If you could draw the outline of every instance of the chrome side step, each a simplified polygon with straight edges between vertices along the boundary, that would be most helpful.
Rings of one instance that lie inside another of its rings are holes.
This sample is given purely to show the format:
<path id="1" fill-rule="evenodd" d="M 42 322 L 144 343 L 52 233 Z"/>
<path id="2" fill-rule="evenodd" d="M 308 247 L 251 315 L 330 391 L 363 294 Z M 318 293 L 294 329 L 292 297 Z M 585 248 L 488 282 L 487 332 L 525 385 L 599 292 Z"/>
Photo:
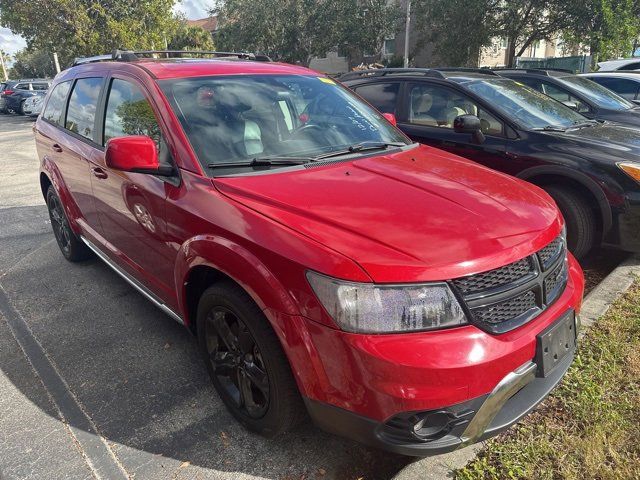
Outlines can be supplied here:
<path id="1" fill-rule="evenodd" d="M 183 319 L 175 312 L 163 303 L 156 295 L 151 292 L 144 286 L 117 265 L 96 246 L 85 237 L 81 235 L 80 238 L 100 259 L 110 267 L 122 278 L 137 290 L 147 299 L 166 314 L 179 323 L 184 325 Z"/>

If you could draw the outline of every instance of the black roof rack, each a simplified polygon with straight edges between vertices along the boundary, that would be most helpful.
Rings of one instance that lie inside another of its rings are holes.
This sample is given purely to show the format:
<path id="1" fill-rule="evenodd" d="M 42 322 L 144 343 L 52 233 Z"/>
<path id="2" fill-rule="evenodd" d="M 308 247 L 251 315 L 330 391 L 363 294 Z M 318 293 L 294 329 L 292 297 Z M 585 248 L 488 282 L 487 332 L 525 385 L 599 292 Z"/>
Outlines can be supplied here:
<path id="1" fill-rule="evenodd" d="M 433 69 L 442 72 L 452 72 L 471 73 L 475 73 L 489 75 L 497 76 L 497 74 L 488 68 L 481 68 L 459 67 L 439 67 Z"/>
<path id="2" fill-rule="evenodd" d="M 210 56 L 224 58 L 230 57 L 235 58 L 267 62 L 272 61 L 267 55 L 263 55 L 245 52 L 231 52 L 211 51 L 189 50 L 141 50 L 137 51 L 129 50 L 120 50 L 118 49 L 109 54 L 87 57 L 79 57 L 74 60 L 73 66 L 90 63 L 109 61 L 134 62 L 144 58 L 152 57 L 153 58 L 162 58 L 161 55 L 165 58 L 182 58 L 183 55 L 198 56 Z"/>
<path id="3" fill-rule="evenodd" d="M 569 69 L 555 68 L 514 68 L 503 67 L 499 68 L 493 68 L 492 70 L 499 73 L 502 72 L 515 72 L 530 73 L 542 75 L 547 76 L 562 76 L 558 74 L 574 74 L 576 72 Z"/>
<path id="4" fill-rule="evenodd" d="M 373 77 L 399 75 L 420 76 L 424 76 L 438 78 L 447 78 L 447 73 L 474 73 L 486 75 L 497 76 L 492 70 L 483 68 L 445 67 L 437 68 L 387 68 L 364 70 L 354 71 L 343 74 L 339 78 L 340 81 L 344 81 L 367 77 Z"/>
<path id="5" fill-rule="evenodd" d="M 425 68 L 381 68 L 379 69 L 359 70 L 346 73 L 340 76 L 338 80 L 342 81 L 365 77 L 374 77 L 396 75 L 420 75 L 440 78 L 444 78 L 443 74 L 433 69 Z"/>

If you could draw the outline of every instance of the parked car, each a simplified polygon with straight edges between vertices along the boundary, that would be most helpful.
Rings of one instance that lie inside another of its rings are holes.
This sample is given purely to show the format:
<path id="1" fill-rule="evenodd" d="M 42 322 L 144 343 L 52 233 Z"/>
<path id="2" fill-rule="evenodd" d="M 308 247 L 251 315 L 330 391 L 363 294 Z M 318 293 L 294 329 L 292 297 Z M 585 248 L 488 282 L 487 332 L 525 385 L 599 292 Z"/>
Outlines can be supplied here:
<path id="1" fill-rule="evenodd" d="M 44 95 L 35 95 L 37 96 L 32 96 L 26 99 L 23 104 L 22 110 L 24 115 L 31 116 L 36 116 L 40 114 L 43 106 Z"/>
<path id="2" fill-rule="evenodd" d="M 600 62 L 598 63 L 599 71 L 605 72 L 606 71 L 621 71 L 640 70 L 640 58 L 629 58 L 625 59 L 619 59 Z"/>
<path id="3" fill-rule="evenodd" d="M 615 72 L 604 72 L 586 73 L 580 75 L 593 81 L 614 92 L 624 98 L 637 104 L 640 102 L 640 71 L 636 73 L 632 72 L 617 71 Z"/>
<path id="4" fill-rule="evenodd" d="M 45 95 L 49 87 L 49 81 L 42 79 L 28 79 L 26 80 L 16 81 L 5 89 L 2 94 L 5 99 L 5 110 L 10 110 L 19 114 L 24 114 L 23 110 L 23 106 L 26 99 L 32 96 Z"/>
<path id="5" fill-rule="evenodd" d="M 572 361 L 584 282 L 579 265 L 567 250 L 562 218 L 552 199 L 538 187 L 439 150 L 413 143 L 382 116 L 334 80 L 302 67 L 237 58 L 193 61 L 147 59 L 130 52 L 116 52 L 113 56 L 97 57 L 58 74 L 35 126 L 41 184 L 56 240 L 65 259 L 77 262 L 93 252 L 157 306 L 196 335 L 209 374 L 221 398 L 235 418 L 250 429 L 271 436 L 287 431 L 308 412 L 323 429 L 402 454 L 421 456 L 448 451 L 498 433 L 525 415 L 559 382 Z"/>
<path id="6" fill-rule="evenodd" d="M 585 77 L 564 71 L 533 69 L 516 69 L 514 70 L 499 70 L 498 74 L 517 81 L 537 90 L 561 102 L 585 116 L 593 119 L 609 121 L 640 127 L 640 106 L 623 98 L 612 91 Z"/>
<path id="7" fill-rule="evenodd" d="M 520 83 L 498 75 L 489 70 L 441 69 L 386 69 L 345 74 L 340 79 L 382 112 L 395 114 L 400 128 L 412 139 L 468 158 L 484 165 L 529 181 L 545 189 L 556 201 L 567 223 L 569 249 L 579 258 L 584 257 L 594 245 L 605 244 L 631 251 L 640 251 L 640 129 L 591 120 L 558 102 Z"/>

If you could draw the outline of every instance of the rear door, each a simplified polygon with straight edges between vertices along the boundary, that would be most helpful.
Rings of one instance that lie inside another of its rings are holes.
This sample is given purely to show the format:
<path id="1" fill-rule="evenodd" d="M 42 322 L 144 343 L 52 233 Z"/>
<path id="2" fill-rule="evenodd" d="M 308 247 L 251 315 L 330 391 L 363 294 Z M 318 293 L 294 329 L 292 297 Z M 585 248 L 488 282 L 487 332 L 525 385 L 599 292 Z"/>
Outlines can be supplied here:
<path id="1" fill-rule="evenodd" d="M 156 142 L 161 163 L 174 165 L 163 135 L 149 95 L 143 85 L 134 78 L 121 74 L 115 74 L 109 80 L 101 115 L 100 147 L 91 161 L 91 180 L 101 227 L 101 234 L 107 247 L 106 253 L 120 264 L 162 299 L 171 303 L 175 295 L 173 271 L 177 249 L 166 239 L 165 210 L 167 188 L 171 188 L 172 179 L 148 174 L 119 171 L 107 167 L 105 159 L 105 147 L 109 139 L 130 135 L 147 135 Z"/>
<path id="2" fill-rule="evenodd" d="M 613 91 L 624 98 L 631 101 L 639 98 L 640 82 L 622 78 L 615 78 L 594 76 L 596 77 L 587 77 L 591 80 Z"/>
<path id="3" fill-rule="evenodd" d="M 63 183 L 59 188 L 64 189 L 63 195 L 70 195 L 66 202 L 71 214 L 81 225 L 85 232 L 93 233 L 97 226 L 97 220 L 89 175 L 89 159 L 97 145 L 92 138 L 95 132 L 95 113 L 104 80 L 96 77 L 65 81 L 57 84 L 48 101 L 39 128 L 37 140 L 40 152 L 54 163 Z"/>

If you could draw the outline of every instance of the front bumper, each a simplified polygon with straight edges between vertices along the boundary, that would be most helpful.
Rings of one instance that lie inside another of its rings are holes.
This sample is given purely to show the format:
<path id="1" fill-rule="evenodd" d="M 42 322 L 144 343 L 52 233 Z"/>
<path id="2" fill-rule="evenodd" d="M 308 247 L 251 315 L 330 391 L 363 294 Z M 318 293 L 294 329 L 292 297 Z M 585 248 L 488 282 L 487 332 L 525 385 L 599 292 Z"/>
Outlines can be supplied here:
<path id="1" fill-rule="evenodd" d="M 603 242 L 605 245 L 631 252 L 640 252 L 640 192 L 626 193 L 625 206 L 617 211 L 614 211 L 612 227 L 606 235 Z"/>
<path id="2" fill-rule="evenodd" d="M 414 415 L 409 413 L 381 423 L 340 408 L 305 398 L 305 402 L 310 415 L 317 425 L 327 431 L 378 448 L 404 455 L 421 457 L 447 453 L 467 445 L 490 438 L 510 427 L 538 405 L 561 380 L 573 361 L 573 353 L 563 359 L 561 363 L 545 378 L 536 377 L 537 364 L 530 362 L 523 365 L 503 378 L 490 394 L 484 395 L 462 403 L 429 412 L 419 412 L 423 418 L 432 415 L 446 415 L 450 425 L 446 434 L 430 441 L 412 439 L 410 433 L 404 427 L 411 424 L 407 420 Z"/>
<path id="3" fill-rule="evenodd" d="M 347 333 L 306 321 L 306 351 L 313 353 L 305 366 L 313 366 L 314 374 L 299 380 L 310 415 L 320 427 L 328 431 L 374 446 L 406 455 L 423 456 L 444 453 L 496 434 L 517 421 L 537 405 L 561 379 L 571 364 L 573 353 L 564 358 L 547 377 L 535 377 L 536 337 L 567 312 L 580 310 L 584 285 L 582 272 L 576 261 L 569 256 L 569 278 L 565 290 L 557 300 L 535 319 L 512 331 L 498 335 L 489 334 L 471 325 L 439 331 L 389 335 L 363 335 Z M 451 419 L 447 434 L 426 442 L 413 438 L 406 427 L 416 413 L 424 417 L 432 412 Z"/>

